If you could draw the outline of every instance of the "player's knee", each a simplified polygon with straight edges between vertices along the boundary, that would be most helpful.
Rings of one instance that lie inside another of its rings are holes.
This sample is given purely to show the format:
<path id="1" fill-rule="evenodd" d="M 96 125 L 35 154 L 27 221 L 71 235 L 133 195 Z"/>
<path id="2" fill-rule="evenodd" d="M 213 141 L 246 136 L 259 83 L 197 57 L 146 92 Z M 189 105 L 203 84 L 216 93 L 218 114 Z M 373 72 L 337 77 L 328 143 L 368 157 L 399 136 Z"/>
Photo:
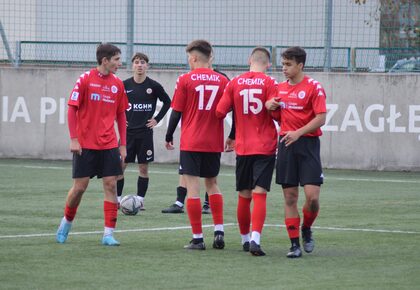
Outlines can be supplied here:
<path id="1" fill-rule="evenodd" d="M 79 185 L 75 185 L 73 186 L 71 191 L 73 195 L 78 196 L 83 194 L 86 190 L 87 186 Z"/>
<path id="2" fill-rule="evenodd" d="M 319 210 L 319 199 L 316 197 L 308 197 L 307 202 L 311 211 L 314 212 Z"/>
<path id="3" fill-rule="evenodd" d="M 287 207 L 296 207 L 297 205 L 298 200 L 297 196 L 291 195 L 287 196 L 285 196 L 285 203 Z"/>
<path id="4" fill-rule="evenodd" d="M 139 164 L 139 175 L 144 178 L 148 178 L 148 168 L 147 164 Z"/>

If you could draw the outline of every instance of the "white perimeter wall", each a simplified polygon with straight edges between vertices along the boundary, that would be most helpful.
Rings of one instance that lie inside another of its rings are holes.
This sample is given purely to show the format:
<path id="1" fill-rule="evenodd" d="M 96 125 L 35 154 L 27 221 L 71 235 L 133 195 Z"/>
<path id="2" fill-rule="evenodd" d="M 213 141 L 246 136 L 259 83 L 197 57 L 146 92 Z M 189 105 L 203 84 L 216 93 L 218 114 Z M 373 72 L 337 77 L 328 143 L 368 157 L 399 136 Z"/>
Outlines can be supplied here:
<path id="1" fill-rule="evenodd" d="M 331 168 L 397 170 L 420 170 L 420 75 L 360 74 L 343 74 L 311 73 L 311 76 L 322 83 L 327 93 L 327 123 L 323 128 L 324 134 L 321 138 L 321 154 L 324 167 Z M 21 158 L 70 159 L 66 111 L 68 95 L 83 69 L 60 69 L 0 68 L 0 158 Z M 164 147 L 164 139 L 169 113 L 155 130 L 155 162 L 178 162 L 178 151 L 167 151 Z M 149 75 L 161 83 L 171 97 L 176 79 L 183 72 L 177 71 L 151 71 Z M 222 155 L 222 163 L 234 165 L 235 156 L 231 153 Z M 123 79 L 131 76 L 131 72 L 122 70 L 117 74 Z M 226 120 L 225 132 L 227 136 L 230 129 L 230 120 Z M 283 75 L 275 73 L 272 75 L 279 81 L 283 80 Z M 179 146 L 179 128 L 175 136 L 175 144 Z M 230 77 L 237 72 L 227 72 Z"/>

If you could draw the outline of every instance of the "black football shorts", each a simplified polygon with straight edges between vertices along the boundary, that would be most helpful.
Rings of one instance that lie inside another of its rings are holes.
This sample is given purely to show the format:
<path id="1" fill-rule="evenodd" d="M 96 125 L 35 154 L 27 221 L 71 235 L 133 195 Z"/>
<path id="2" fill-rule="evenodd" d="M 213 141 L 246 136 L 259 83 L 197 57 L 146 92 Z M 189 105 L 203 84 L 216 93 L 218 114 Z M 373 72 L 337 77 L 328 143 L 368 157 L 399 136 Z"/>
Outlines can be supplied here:
<path id="1" fill-rule="evenodd" d="M 318 185 L 323 184 L 323 175 L 320 157 L 320 141 L 318 137 L 301 137 L 295 142 L 286 148 L 284 142 L 278 144 L 278 151 L 276 167 L 276 183 L 287 187 L 300 185 L 303 186 L 307 184 Z M 282 137 L 280 135 L 279 141 Z"/>
<path id="2" fill-rule="evenodd" d="M 185 174 L 193 176 L 206 177 L 206 178 L 215 177 L 219 174 L 220 168 L 220 164 L 221 152 L 204 152 L 184 151 L 180 151 L 180 163 L 179 174 Z"/>
<path id="3" fill-rule="evenodd" d="M 270 192 L 271 183 L 275 164 L 275 155 L 237 155 L 236 160 L 236 191 L 247 190 L 251 190 L 255 188 L 255 186 L 260 186 Z"/>
<path id="4" fill-rule="evenodd" d="M 80 155 L 76 153 L 73 154 L 73 163 L 72 178 L 79 178 L 88 177 L 92 178 L 96 175 L 98 179 L 99 178 L 110 176 L 115 176 L 122 175 L 121 156 L 118 148 L 112 148 L 114 149 L 98 150 L 86 149 L 82 149 L 82 154 Z"/>
<path id="5" fill-rule="evenodd" d="M 149 130 L 139 135 L 127 135 L 127 155 L 125 159 L 125 163 L 134 163 L 136 159 L 139 164 L 148 163 L 154 161 L 154 151 L 153 134 L 153 130 Z"/>

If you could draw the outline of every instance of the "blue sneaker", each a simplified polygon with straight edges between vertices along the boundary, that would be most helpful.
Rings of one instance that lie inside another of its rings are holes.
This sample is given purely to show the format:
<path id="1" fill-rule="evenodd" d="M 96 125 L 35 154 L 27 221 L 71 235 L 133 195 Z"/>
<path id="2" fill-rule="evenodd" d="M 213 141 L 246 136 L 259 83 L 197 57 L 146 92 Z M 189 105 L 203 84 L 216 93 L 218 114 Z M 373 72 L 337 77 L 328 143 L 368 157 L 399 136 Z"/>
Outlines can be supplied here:
<path id="1" fill-rule="evenodd" d="M 120 246 L 120 244 L 117 240 L 116 241 L 112 235 L 106 235 L 108 236 L 103 236 L 102 243 L 103 245 L 108 246 Z"/>
<path id="2" fill-rule="evenodd" d="M 59 227 L 56 234 L 56 241 L 59 243 L 65 243 L 65 240 L 66 242 L 70 230 L 72 226 L 72 223 L 64 222 L 62 222 Z"/>

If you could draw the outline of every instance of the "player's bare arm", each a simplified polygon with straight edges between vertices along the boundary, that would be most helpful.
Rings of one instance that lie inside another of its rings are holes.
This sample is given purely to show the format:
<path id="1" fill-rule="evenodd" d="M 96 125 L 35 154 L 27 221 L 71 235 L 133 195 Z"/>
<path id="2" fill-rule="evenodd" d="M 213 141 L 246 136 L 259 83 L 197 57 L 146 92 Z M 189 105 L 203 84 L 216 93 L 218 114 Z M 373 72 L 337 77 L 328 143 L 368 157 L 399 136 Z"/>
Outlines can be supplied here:
<path id="1" fill-rule="evenodd" d="M 286 147 L 290 145 L 296 141 L 302 136 L 311 132 L 312 132 L 321 127 L 325 124 L 326 118 L 326 113 L 320 113 L 322 114 L 317 114 L 309 123 L 299 129 L 295 131 L 287 131 L 280 141 L 281 142 L 285 142 Z"/>

